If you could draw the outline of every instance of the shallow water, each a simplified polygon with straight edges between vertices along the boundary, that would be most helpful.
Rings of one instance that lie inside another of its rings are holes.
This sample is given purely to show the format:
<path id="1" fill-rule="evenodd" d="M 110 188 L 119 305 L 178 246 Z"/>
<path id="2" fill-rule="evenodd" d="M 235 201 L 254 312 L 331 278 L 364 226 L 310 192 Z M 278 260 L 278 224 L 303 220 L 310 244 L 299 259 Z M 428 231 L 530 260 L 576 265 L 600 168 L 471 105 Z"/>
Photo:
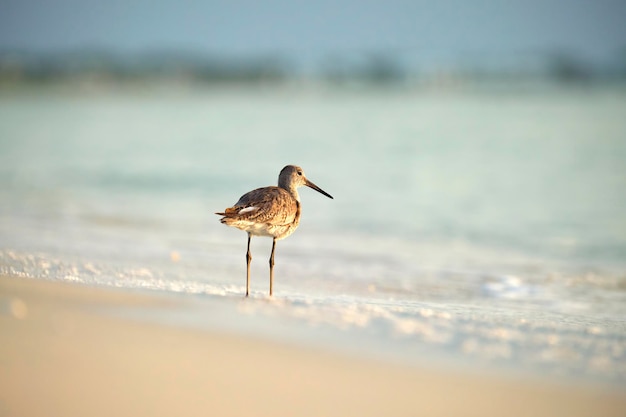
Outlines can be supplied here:
<path id="1" fill-rule="evenodd" d="M 434 356 L 516 369 L 626 383 L 626 145 L 626 89 L 552 89 L 523 92 L 463 91 L 458 92 L 306 89 L 286 88 L 277 90 L 137 90 L 81 94 L 59 91 L 0 94 L 0 272 L 14 275 L 192 295 L 199 305 L 197 314 L 180 321 L 202 322 L 207 302 L 220 313 L 208 323 L 282 337 L 294 333 L 305 341 L 326 330 L 330 346 L 351 339 L 403 361 L 418 362 Z M 213 213 L 234 203 L 247 190 L 275 183 L 280 168 L 289 162 L 303 166 L 308 177 L 336 198 L 332 201 L 309 189 L 302 190 L 303 216 L 299 231 L 277 245 L 275 300 L 267 303 L 269 239 L 253 238 L 252 301 L 242 303 L 240 296 L 245 289 L 245 233 L 222 226 Z"/>

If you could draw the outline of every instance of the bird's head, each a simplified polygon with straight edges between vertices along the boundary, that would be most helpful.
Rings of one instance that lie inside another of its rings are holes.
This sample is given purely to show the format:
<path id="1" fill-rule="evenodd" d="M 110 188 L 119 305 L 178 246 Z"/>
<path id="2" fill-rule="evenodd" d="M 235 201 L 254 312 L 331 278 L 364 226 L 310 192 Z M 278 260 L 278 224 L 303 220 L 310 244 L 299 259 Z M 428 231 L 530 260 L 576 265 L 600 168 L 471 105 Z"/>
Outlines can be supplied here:
<path id="1" fill-rule="evenodd" d="M 306 177 L 301 167 L 293 165 L 286 165 L 281 171 L 279 175 L 278 185 L 282 188 L 295 191 L 298 187 L 305 186 L 309 187 L 332 199 L 333 197 L 309 180 Z"/>

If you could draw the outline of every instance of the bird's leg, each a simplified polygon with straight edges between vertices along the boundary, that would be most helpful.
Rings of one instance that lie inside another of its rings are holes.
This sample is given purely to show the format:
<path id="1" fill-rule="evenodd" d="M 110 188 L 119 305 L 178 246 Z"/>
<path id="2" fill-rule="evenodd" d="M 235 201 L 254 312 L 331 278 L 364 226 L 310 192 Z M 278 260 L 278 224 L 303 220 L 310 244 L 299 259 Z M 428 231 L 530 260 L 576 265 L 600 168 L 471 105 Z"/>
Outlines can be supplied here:
<path id="1" fill-rule="evenodd" d="M 271 254 L 269 261 L 270 271 L 270 280 L 269 295 L 272 296 L 273 294 L 273 275 L 274 259 L 274 255 L 276 243 L 276 239 L 274 237 L 273 242 Z"/>
<path id="2" fill-rule="evenodd" d="M 250 265 L 252 257 L 251 256 L 250 249 L 251 235 L 249 232 L 248 235 L 247 251 L 246 256 L 247 269 L 246 292 L 246 297 L 250 296 L 249 295 L 250 287 Z"/>

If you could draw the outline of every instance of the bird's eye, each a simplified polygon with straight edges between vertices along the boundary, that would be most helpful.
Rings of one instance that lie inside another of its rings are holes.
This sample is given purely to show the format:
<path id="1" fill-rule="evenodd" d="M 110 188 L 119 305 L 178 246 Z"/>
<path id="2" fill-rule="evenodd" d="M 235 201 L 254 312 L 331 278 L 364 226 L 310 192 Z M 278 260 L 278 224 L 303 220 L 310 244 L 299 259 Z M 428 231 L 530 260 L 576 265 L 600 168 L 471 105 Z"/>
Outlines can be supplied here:
<path id="1" fill-rule="evenodd" d="M 297 174 L 300 176 L 303 174 L 302 171 L 297 171 Z"/>

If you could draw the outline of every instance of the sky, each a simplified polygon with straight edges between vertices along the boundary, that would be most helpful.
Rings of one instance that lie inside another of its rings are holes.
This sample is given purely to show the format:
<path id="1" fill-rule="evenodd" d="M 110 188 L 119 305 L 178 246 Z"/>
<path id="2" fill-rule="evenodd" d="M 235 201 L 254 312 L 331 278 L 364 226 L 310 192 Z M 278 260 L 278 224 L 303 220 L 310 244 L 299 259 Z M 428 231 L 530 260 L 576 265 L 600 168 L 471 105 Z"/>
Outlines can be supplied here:
<path id="1" fill-rule="evenodd" d="M 434 61 L 467 55 L 490 55 L 541 52 L 559 50 L 590 60 L 604 60 L 626 50 L 626 0 L 526 0 L 522 1 L 448 0 L 437 1 L 367 0 L 318 0 L 300 1 L 258 0 L 206 1 L 186 0 L 0 0 L 0 50 L 17 49 L 52 51 L 95 47 L 130 53 L 159 50 L 177 50 L 237 56 L 278 54 L 305 61 L 328 55 L 361 52 L 384 52 L 399 53 L 425 61 Z"/>

